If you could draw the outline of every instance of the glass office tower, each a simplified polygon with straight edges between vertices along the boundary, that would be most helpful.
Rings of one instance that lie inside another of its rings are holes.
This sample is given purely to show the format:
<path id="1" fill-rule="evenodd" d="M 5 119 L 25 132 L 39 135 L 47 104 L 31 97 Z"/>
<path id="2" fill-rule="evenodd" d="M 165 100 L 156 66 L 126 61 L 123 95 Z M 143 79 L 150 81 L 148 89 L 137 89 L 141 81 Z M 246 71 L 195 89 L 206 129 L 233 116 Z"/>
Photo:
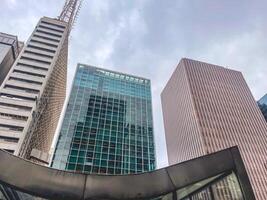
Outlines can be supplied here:
<path id="1" fill-rule="evenodd" d="M 259 106 L 259 107 L 261 110 L 266 121 L 267 121 L 267 94 L 266 94 L 257 102 Z"/>
<path id="2" fill-rule="evenodd" d="M 152 108 L 150 80 L 138 77 L 82 64 L 78 64 L 69 100 L 60 132 L 52 162 L 52 167 L 65 170 L 105 174 L 119 174 L 138 173 L 148 171 L 155 169 L 155 156 L 153 130 Z"/>

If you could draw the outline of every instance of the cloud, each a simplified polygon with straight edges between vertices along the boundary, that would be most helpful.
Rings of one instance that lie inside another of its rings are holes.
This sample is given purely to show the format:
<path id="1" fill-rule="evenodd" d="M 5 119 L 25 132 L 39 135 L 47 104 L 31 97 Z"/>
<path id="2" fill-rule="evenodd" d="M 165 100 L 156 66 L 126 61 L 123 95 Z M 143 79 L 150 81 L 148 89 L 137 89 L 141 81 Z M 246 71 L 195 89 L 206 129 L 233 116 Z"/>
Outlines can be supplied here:
<path id="1" fill-rule="evenodd" d="M 267 82 L 265 77 L 267 73 L 266 63 L 267 41 L 265 35 L 267 27 L 266 14 L 267 1 L 263 0 L 226 0 L 222 1 L 218 0 L 193 0 L 189 1 L 185 0 L 138 0 L 132 1 L 118 0 L 114 1 L 108 0 L 92 0 L 85 1 L 72 34 L 70 42 L 68 77 L 68 86 L 70 86 L 77 62 L 85 63 L 150 78 L 152 83 L 154 121 L 158 162 L 159 167 L 167 166 L 167 160 L 165 140 L 161 109 L 160 94 L 171 74 L 182 57 L 187 57 L 225 66 L 242 71 L 256 99 L 266 93 Z M 26 40 L 40 17 L 45 16 L 57 17 L 65 1 L 45 0 L 32 0 L 14 1 L 4 0 L 3 6 L 7 6 L 7 9 L 2 9 L 0 15 L 1 31 L 16 34 L 22 39 Z"/>
<path id="2" fill-rule="evenodd" d="M 215 63 L 229 68 L 238 70 L 242 72 L 247 82 L 250 87 L 255 98 L 258 99 L 262 96 L 267 92 L 267 84 L 265 75 L 267 74 L 267 70 L 266 66 L 267 60 L 265 53 L 267 50 L 267 42 L 265 38 L 265 33 L 260 29 L 256 29 L 249 32 L 244 33 L 236 37 L 234 37 L 226 41 L 222 41 L 221 43 L 216 43 L 210 46 L 210 48 L 203 51 L 201 55 L 198 56 L 200 59 Z"/>
<path id="3" fill-rule="evenodd" d="M 15 9 L 15 8 L 17 4 L 17 0 L 3 0 L 5 1 L 1 3 L 8 7 L 8 9 Z"/>

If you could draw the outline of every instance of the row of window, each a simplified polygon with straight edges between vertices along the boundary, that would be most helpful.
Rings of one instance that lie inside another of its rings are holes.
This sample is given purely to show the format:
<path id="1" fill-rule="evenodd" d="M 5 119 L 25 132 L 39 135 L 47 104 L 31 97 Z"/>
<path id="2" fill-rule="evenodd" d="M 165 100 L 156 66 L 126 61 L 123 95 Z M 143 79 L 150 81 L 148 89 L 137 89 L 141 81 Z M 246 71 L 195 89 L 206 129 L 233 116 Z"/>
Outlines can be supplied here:
<path id="1" fill-rule="evenodd" d="M 90 141 L 94 141 L 94 142 L 98 143 L 103 141 L 103 144 L 108 143 L 113 144 L 118 143 L 116 144 L 123 143 L 130 143 L 136 146 L 137 142 L 144 144 L 148 144 L 148 141 L 152 141 L 153 140 L 153 136 L 151 137 L 146 137 L 148 136 L 142 137 L 141 136 L 137 137 L 136 135 L 130 135 L 130 137 L 127 136 L 125 137 L 121 135 L 117 135 L 116 137 L 116 133 L 113 137 L 107 137 L 103 138 L 104 134 L 103 135 L 97 134 L 99 135 L 91 134 L 84 134 L 83 136 L 75 135 L 72 139 L 73 142 L 79 142 L 86 143 Z M 109 136 L 108 134 L 107 136 Z M 69 139 L 68 141 L 70 141 Z"/>
<path id="2" fill-rule="evenodd" d="M 41 74 L 45 74 L 43 73 L 48 71 L 48 67 L 40 66 L 42 65 L 38 66 L 35 64 L 36 65 L 27 64 L 19 62 L 18 61 L 17 65 L 19 68 L 22 67 L 33 71 L 38 72 Z"/>
<path id="3" fill-rule="evenodd" d="M 44 54 L 33 52 L 34 51 L 25 50 L 24 53 L 26 53 L 28 55 L 32 55 L 45 58 L 49 59 L 53 59 L 53 56 L 51 55 Z"/>
<path id="4" fill-rule="evenodd" d="M 149 99 L 151 98 L 151 94 L 149 93 L 144 93 L 130 90 L 126 90 L 118 91 L 117 89 L 107 88 L 102 88 L 102 89 L 97 86 L 99 85 L 92 85 L 82 84 L 83 83 L 79 84 L 80 87 L 91 88 L 91 89 L 96 91 L 99 90 L 97 91 L 109 92 L 118 93 L 118 94 L 127 96 L 132 97 L 137 97 L 141 99 Z"/>
<path id="5" fill-rule="evenodd" d="M 126 116 L 126 114 L 130 116 L 130 114 L 133 114 L 141 116 L 142 115 L 146 116 L 146 110 L 151 110 L 145 107 L 137 106 L 119 107 L 121 108 L 115 107 L 111 107 L 95 105 L 81 105 L 79 106 L 80 107 L 76 106 L 73 108 L 68 107 L 70 108 L 67 110 L 72 110 L 74 114 L 75 112 L 78 114 L 80 110 L 84 108 L 87 109 L 87 117 L 91 116 L 92 114 L 95 115 L 99 115 L 99 112 L 103 117 L 103 115 L 118 116 Z"/>
<path id="6" fill-rule="evenodd" d="M 11 99 L 14 100 L 30 101 L 35 101 L 35 98 L 27 97 L 19 95 L 16 95 L 4 93 L 0 93 L 0 97 L 5 98 Z M 9 87 L 5 87 L 7 86 L 3 87 L 9 89 Z"/>
<path id="7" fill-rule="evenodd" d="M 0 107 L 4 108 L 8 107 L 10 110 L 16 110 L 31 111 L 32 109 L 32 107 L 25 106 L 17 105 L 6 103 L 0 102 Z"/>
<path id="8" fill-rule="evenodd" d="M 141 91 L 143 91 L 150 92 L 150 88 L 151 87 L 142 85 L 134 84 L 130 84 L 124 81 L 116 81 L 108 79 L 97 77 L 95 75 L 89 74 L 86 76 L 84 75 L 79 77 L 79 75 L 75 77 L 76 85 L 82 85 L 80 84 L 90 85 L 90 83 L 94 85 L 98 85 L 100 83 L 98 82 L 103 82 L 102 86 L 104 87 L 102 88 L 114 88 L 119 90 L 124 89 L 137 89 Z"/>
<path id="9" fill-rule="evenodd" d="M 41 23 L 42 24 L 48 25 L 53 27 L 53 26 L 62 30 L 61 32 L 63 32 L 66 27 L 66 26 L 58 24 L 56 24 L 45 21 L 42 20 Z"/>
<path id="10" fill-rule="evenodd" d="M 148 164 L 154 162 L 154 160 L 143 159 L 141 158 L 123 157 L 119 159 L 118 160 L 118 155 L 115 159 L 115 156 L 103 157 L 103 154 L 101 158 L 101 160 L 96 154 L 93 160 L 93 156 L 89 157 L 75 157 L 71 156 L 68 158 L 68 162 L 71 163 L 78 163 L 83 164 L 87 162 L 92 163 L 95 165 L 100 165 L 100 163 L 107 163 L 107 162 L 111 165 L 115 165 L 115 164 L 120 166 L 121 165 L 124 163 L 126 163 L 138 165 L 150 165 Z"/>
<path id="11" fill-rule="evenodd" d="M 86 141 L 90 139 L 93 139 L 97 141 L 105 141 L 110 142 L 125 143 L 125 142 L 134 144 L 138 143 L 139 145 L 142 141 L 142 143 L 145 143 L 149 141 L 153 141 L 153 135 L 152 133 L 143 135 L 135 133 L 130 135 L 125 133 L 124 134 L 121 132 L 113 133 L 113 134 L 109 132 L 104 132 L 102 133 L 98 133 L 96 136 L 94 133 L 78 133 L 73 137 L 77 137 L 77 139 Z M 70 137 L 65 140 L 66 141 L 70 141 L 73 136 L 73 134 L 63 134 Z M 66 133 L 66 131 L 62 131 L 61 133 Z"/>
<path id="12" fill-rule="evenodd" d="M 137 135 L 135 134 L 141 135 L 143 132 L 143 135 L 146 135 L 147 133 L 151 133 L 153 132 L 153 128 L 152 130 L 151 126 L 144 126 L 140 127 L 138 123 L 134 124 L 133 124 L 129 127 L 126 123 L 122 124 L 119 124 L 122 122 L 120 122 L 116 125 L 114 125 L 106 123 L 101 123 L 97 124 L 93 122 L 89 123 L 79 123 L 78 125 L 72 124 L 71 123 L 69 119 L 62 125 L 65 126 L 61 129 L 64 130 L 71 130 L 73 131 L 75 127 L 75 131 L 79 133 L 79 132 L 83 132 L 85 134 L 94 133 L 98 132 L 99 134 L 101 133 L 110 135 L 109 133 L 111 133 L 111 135 L 122 134 L 124 134 Z M 128 132 L 130 132 L 131 130 L 132 134 Z"/>
<path id="13" fill-rule="evenodd" d="M 81 98 L 87 101 L 90 100 L 93 102 L 106 103 L 110 103 L 114 105 L 123 105 L 127 104 L 128 105 L 130 103 L 134 105 L 137 104 L 144 104 L 151 105 L 151 103 L 150 99 L 145 99 L 147 100 L 137 97 L 133 96 L 129 96 L 116 93 L 117 92 L 103 91 L 99 92 L 98 90 L 94 89 L 77 89 L 75 86 L 72 90 L 72 95 L 70 99 L 70 101 L 73 101 L 75 99 L 76 101 L 80 99 L 78 98 Z"/>
<path id="14" fill-rule="evenodd" d="M 72 121 L 76 119 L 73 115 L 71 118 L 65 118 L 65 120 L 63 126 L 65 126 L 61 129 L 73 130 L 74 126 L 77 132 L 90 132 L 94 133 L 99 132 L 103 132 L 120 133 L 129 134 L 127 133 L 132 132 L 134 135 L 144 133 L 144 136 L 148 131 L 148 133 L 153 132 L 153 129 L 150 129 L 151 125 L 151 123 L 149 125 L 145 124 L 150 122 L 137 121 L 131 120 L 133 126 L 129 127 L 127 123 L 118 122 L 117 124 L 113 124 L 109 123 L 110 122 L 105 123 L 105 119 L 99 119 L 104 121 L 98 123 L 92 122 L 87 122 L 83 123 L 79 122 L 78 126 L 72 122 Z M 139 128 L 139 124 L 143 124 L 143 126 Z"/>
<path id="15" fill-rule="evenodd" d="M 5 136 L 1 136 L 0 134 L 0 142 L 1 140 L 6 142 L 17 143 L 19 139 L 17 138 L 9 137 Z M 1 128 L 1 124 L 0 126 Z"/>
<path id="16" fill-rule="evenodd" d="M 75 157 L 79 156 L 79 158 L 90 159 L 94 158 L 97 159 L 104 159 L 108 160 L 109 159 L 111 160 L 122 161 L 122 159 L 128 161 L 132 158 L 146 160 L 150 160 L 154 161 L 154 154 L 152 153 L 148 154 L 148 153 L 131 154 L 127 154 L 123 153 L 123 154 L 116 153 L 116 154 L 100 152 L 86 152 L 86 154 L 81 154 L 81 152 L 74 152 L 78 150 L 76 150 L 72 149 L 70 154 L 69 155 L 70 156 Z M 57 158 L 61 160 L 67 160 L 68 155 L 64 155 L 61 154 L 61 151 L 59 151 L 58 155 L 57 153 Z M 144 163 L 146 163 L 145 160 Z"/>
<path id="17" fill-rule="evenodd" d="M 89 166 L 71 164 L 67 164 L 69 165 L 65 168 L 68 170 L 72 171 L 89 172 L 87 173 L 105 174 L 125 174 L 132 173 L 132 174 L 136 173 L 140 173 L 142 172 L 152 170 L 147 167 L 143 169 L 135 169 L 121 168 L 117 168 L 105 167 L 101 167 L 93 166 L 95 167 Z"/>
<path id="18" fill-rule="evenodd" d="M 126 149 L 123 147 L 116 146 L 116 148 L 111 148 L 99 146 L 96 146 L 95 151 L 98 152 L 104 152 L 108 153 L 108 151 L 111 155 L 111 153 L 115 154 L 115 151 L 119 153 L 122 152 L 124 152 L 126 154 L 137 155 L 139 152 L 140 156 L 141 154 L 145 155 L 145 152 L 153 152 L 154 150 L 153 145 L 151 148 L 147 148 L 145 147 L 140 151 L 134 148 L 131 149 L 131 148 Z M 88 150 L 88 146 L 84 144 L 78 143 L 73 143 L 72 142 L 71 149 L 75 150 L 84 150 L 84 151 Z M 94 145 L 93 143 L 92 145 Z"/>
<path id="19" fill-rule="evenodd" d="M 79 108 L 82 107 L 90 108 L 101 109 L 105 110 L 106 109 L 113 110 L 117 110 L 134 109 L 139 108 L 143 110 L 150 109 L 150 105 L 152 104 L 142 101 L 144 102 L 130 101 L 124 101 L 120 100 L 123 102 L 109 101 L 110 102 L 95 100 L 90 98 L 89 100 L 88 94 L 84 93 L 87 97 L 80 96 L 76 96 L 76 98 L 72 97 L 71 98 L 68 104 L 73 106 L 76 105 L 75 107 Z"/>
<path id="20" fill-rule="evenodd" d="M 94 148 L 86 148 L 86 146 L 85 144 L 85 148 L 83 148 L 84 146 L 77 144 L 72 144 L 71 147 L 72 150 L 78 150 L 81 151 L 82 149 L 84 153 L 87 149 L 88 150 L 87 153 L 90 153 L 90 149 L 92 153 L 93 152 L 100 153 L 115 154 L 125 154 L 129 155 L 129 154 L 133 156 L 147 156 L 149 153 L 149 151 L 151 155 L 153 154 L 153 150 L 155 150 L 151 147 L 152 148 L 145 148 L 138 150 L 134 148 L 130 149 L 131 148 L 127 148 L 127 149 L 123 147 L 116 146 L 116 148 L 110 148 L 102 146 L 96 146 L 94 150 L 92 149 Z"/>
<path id="21" fill-rule="evenodd" d="M 12 119 L 22 121 L 27 121 L 28 117 L 19 115 L 4 113 L 0 113 L 0 118 Z"/>
<path id="22" fill-rule="evenodd" d="M 11 77 L 13 76 L 9 77 L 9 80 L 19 81 L 25 83 L 27 83 L 35 85 L 40 85 L 38 86 L 42 85 L 42 82 L 41 81 L 37 81 L 20 78 L 15 77 Z"/>
<path id="23" fill-rule="evenodd" d="M 137 108 L 132 110 L 128 109 L 127 111 L 121 112 L 115 111 L 103 110 L 97 111 L 99 110 L 92 111 L 89 107 L 86 112 L 86 107 L 79 107 L 82 108 L 78 110 L 74 110 L 69 108 L 68 107 L 66 117 L 70 118 L 71 117 L 74 115 L 78 115 L 79 117 L 79 119 L 87 120 L 87 121 L 91 119 L 96 121 L 94 122 L 97 122 L 99 118 L 100 119 L 105 120 L 105 119 L 110 120 L 128 123 L 124 120 L 126 119 L 139 120 L 140 122 L 140 118 L 146 118 L 141 120 L 146 121 L 150 121 L 152 120 L 152 116 L 148 113 L 145 112 L 145 110 L 143 111 L 140 109 L 137 110 Z"/>
<path id="24" fill-rule="evenodd" d="M 107 122 L 107 123 L 94 123 L 87 122 L 89 123 L 84 123 L 84 126 L 77 126 L 76 129 L 78 131 L 84 131 L 84 130 L 87 126 L 88 128 L 91 127 L 91 131 L 93 129 L 98 129 L 98 132 L 102 130 L 118 131 L 116 130 L 120 129 L 121 130 L 120 132 L 124 131 L 125 132 L 131 132 L 129 131 L 136 133 L 141 133 L 141 131 L 142 129 L 137 128 L 139 127 L 130 127 L 132 128 L 127 127 L 126 128 L 124 124 L 118 124 L 112 125 L 112 124 Z M 149 128 L 147 128 L 148 130 L 149 133 Z"/>
<path id="25" fill-rule="evenodd" d="M 87 164 L 75 162 L 74 163 L 69 162 L 68 165 L 72 165 L 73 164 L 73 165 L 77 164 L 78 165 L 80 164 L 85 166 L 88 165 L 86 166 L 99 167 L 103 167 L 117 169 L 124 169 L 137 170 L 141 170 L 142 172 L 143 168 L 146 172 L 149 168 L 149 165 L 134 164 L 130 163 L 121 163 L 120 165 L 110 164 L 110 162 L 105 161 L 101 161 L 101 164 L 100 162 L 98 163 L 90 164 L 92 163 L 87 163 Z"/>
<path id="26" fill-rule="evenodd" d="M 107 70 L 99 69 L 98 69 L 94 67 L 89 67 L 91 68 L 90 70 L 88 66 L 87 68 L 78 68 L 77 76 L 85 76 L 89 74 L 93 74 L 95 76 L 99 77 L 113 81 L 122 81 L 132 85 L 149 85 L 150 81 L 146 79 L 143 79 L 129 75 L 123 74 L 116 72 L 111 72 Z"/>
<path id="27" fill-rule="evenodd" d="M 131 140 L 129 141 L 128 139 L 120 140 L 118 139 L 114 141 L 110 140 L 106 141 L 102 139 L 98 138 L 99 139 L 91 138 L 91 136 L 88 140 L 88 138 L 80 138 L 76 137 L 72 139 L 72 143 L 75 144 L 81 144 L 96 145 L 94 144 L 101 146 L 99 145 L 106 147 L 114 147 L 121 148 L 123 145 L 123 148 L 127 149 L 128 148 L 133 149 L 137 148 L 138 149 L 145 149 L 148 147 L 153 147 L 153 143 L 149 143 L 146 141 L 140 142 L 138 146 L 137 142 L 135 140 Z"/>
<path id="28" fill-rule="evenodd" d="M 47 48 L 41 47 L 36 44 L 29 44 L 28 43 L 27 48 L 32 49 L 33 49 L 45 52 L 50 53 L 55 53 L 56 51 L 56 50 L 49 48 L 51 49 Z"/>
<path id="29" fill-rule="evenodd" d="M 149 152 L 145 151 L 139 152 L 133 152 L 135 153 L 128 151 L 124 150 L 124 151 L 116 149 L 110 149 L 109 152 L 104 152 L 100 150 L 93 150 L 83 151 L 80 149 L 74 149 L 72 147 L 70 154 L 70 156 L 78 157 L 76 156 L 83 157 L 87 157 L 92 158 L 94 154 L 94 157 L 99 158 L 101 157 L 106 159 L 107 157 L 112 158 L 116 158 L 121 160 L 121 156 L 122 156 L 126 159 L 127 158 L 148 159 L 154 159 L 154 153 L 153 151 Z M 60 153 L 63 151 L 58 150 L 58 155 L 61 155 L 64 156 Z"/>
<path id="30" fill-rule="evenodd" d="M 17 69 L 14 69 L 13 72 L 24 75 L 28 75 L 33 76 L 40 78 L 45 78 L 45 75 L 44 74 L 40 74 L 35 72 L 30 72 Z"/>
<path id="31" fill-rule="evenodd" d="M 99 91 L 113 92 L 124 95 L 136 95 L 137 97 L 143 95 L 147 95 L 148 97 L 151 95 L 150 88 L 136 87 L 132 86 L 132 87 L 127 85 L 123 86 L 124 85 L 117 85 L 120 83 L 109 84 L 104 80 L 102 84 L 102 80 L 79 80 L 75 79 L 74 85 L 79 87 L 81 89 L 88 88 L 95 89 L 99 89 Z"/>
<path id="32" fill-rule="evenodd" d="M 91 140 L 96 140 L 103 141 L 101 140 L 108 141 L 122 143 L 129 142 L 130 144 L 130 142 L 134 144 L 138 142 L 142 142 L 145 143 L 153 140 L 153 134 L 147 134 L 145 135 L 132 132 L 133 133 L 129 134 L 125 132 L 122 135 L 122 132 L 113 133 L 113 134 L 109 132 L 100 132 L 96 134 L 91 132 L 90 134 L 89 132 L 87 133 L 79 133 L 74 136 L 73 136 L 72 132 L 70 133 L 64 134 L 67 132 L 63 131 L 60 133 L 65 133 L 63 134 L 67 136 L 75 137 L 79 140 L 83 140 L 86 141 L 90 139 Z M 66 139 L 66 141 L 70 141 L 70 139 Z"/>
<path id="33" fill-rule="evenodd" d="M 20 57 L 20 60 L 23 61 L 29 61 L 37 63 L 40 63 L 42 65 L 48 65 L 48 67 L 51 63 L 51 61 L 47 61 L 41 60 L 37 58 L 28 57 L 26 54 L 22 54 L 24 55 Z"/>
<path id="34" fill-rule="evenodd" d="M 150 120 L 141 119 L 129 118 L 129 116 L 122 117 L 108 116 L 97 116 L 87 117 L 72 113 L 68 113 L 65 115 L 64 122 L 64 126 L 76 126 L 78 131 L 82 131 L 84 129 L 88 131 L 90 127 L 96 129 L 96 128 L 103 129 L 107 129 L 109 130 L 118 128 L 121 129 L 121 128 L 135 130 L 144 131 L 148 130 L 148 131 L 152 130 L 152 118 L 150 122 Z M 108 128 L 104 127 L 108 126 Z"/>
<path id="35" fill-rule="evenodd" d="M 143 143 L 143 146 L 131 145 L 128 144 L 130 143 L 123 143 L 125 144 L 119 143 L 111 144 L 104 146 L 99 139 L 99 142 L 93 141 L 92 140 L 87 143 L 75 143 L 73 142 L 71 143 L 73 148 L 82 150 L 86 151 L 87 150 L 93 150 L 94 148 L 100 152 L 102 148 L 109 148 L 107 149 L 111 152 L 114 151 L 114 153 L 116 148 L 116 151 L 127 151 L 131 150 L 133 152 L 140 152 L 140 153 L 144 152 L 148 152 L 148 149 L 150 152 L 154 152 L 153 151 L 154 146 L 153 143 L 149 143 L 149 147 L 147 146 L 145 147 Z M 64 146 L 69 147 L 69 145 L 64 145 L 64 143 L 60 142 L 58 145 L 59 148 L 64 148 Z"/>
<path id="36" fill-rule="evenodd" d="M 37 38 L 44 39 L 42 40 L 47 40 L 53 42 L 58 43 L 61 41 L 59 39 L 55 39 L 48 37 L 36 34 L 32 35 Z"/>

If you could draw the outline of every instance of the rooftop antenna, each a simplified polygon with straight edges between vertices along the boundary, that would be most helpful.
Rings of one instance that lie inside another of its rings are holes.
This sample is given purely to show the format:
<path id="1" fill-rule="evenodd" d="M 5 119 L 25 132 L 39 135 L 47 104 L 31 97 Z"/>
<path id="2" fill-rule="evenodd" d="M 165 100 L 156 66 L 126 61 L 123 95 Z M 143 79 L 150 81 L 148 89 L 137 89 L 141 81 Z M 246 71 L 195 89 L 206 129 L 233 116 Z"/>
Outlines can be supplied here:
<path id="1" fill-rule="evenodd" d="M 60 15 L 58 18 L 61 21 L 63 21 L 67 23 L 68 25 L 68 33 L 69 35 L 71 31 L 74 26 L 76 20 L 78 16 L 79 12 L 80 11 L 83 0 L 66 0 Z"/>

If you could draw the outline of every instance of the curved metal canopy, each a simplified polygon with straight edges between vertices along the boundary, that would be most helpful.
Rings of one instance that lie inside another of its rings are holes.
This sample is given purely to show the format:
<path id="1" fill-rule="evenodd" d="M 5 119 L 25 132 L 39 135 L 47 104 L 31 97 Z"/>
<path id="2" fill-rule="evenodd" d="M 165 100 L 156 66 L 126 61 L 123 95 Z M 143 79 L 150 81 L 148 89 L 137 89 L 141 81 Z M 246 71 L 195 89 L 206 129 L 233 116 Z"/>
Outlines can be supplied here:
<path id="1" fill-rule="evenodd" d="M 193 184 L 211 177 L 225 174 L 234 171 L 238 178 L 242 189 L 245 196 L 249 195 L 248 199 L 253 200 L 254 196 L 242 161 L 237 147 L 233 147 L 222 151 L 201 157 L 171 166 L 154 171 L 140 174 L 130 175 L 99 175 L 76 173 L 58 170 L 38 165 L 25 160 L 0 150 L 0 182 L 6 184 L 10 187 L 29 194 L 49 199 L 84 199 L 88 200 L 97 199 L 146 199 L 159 196 L 176 191 L 176 190 L 192 186 Z"/>

